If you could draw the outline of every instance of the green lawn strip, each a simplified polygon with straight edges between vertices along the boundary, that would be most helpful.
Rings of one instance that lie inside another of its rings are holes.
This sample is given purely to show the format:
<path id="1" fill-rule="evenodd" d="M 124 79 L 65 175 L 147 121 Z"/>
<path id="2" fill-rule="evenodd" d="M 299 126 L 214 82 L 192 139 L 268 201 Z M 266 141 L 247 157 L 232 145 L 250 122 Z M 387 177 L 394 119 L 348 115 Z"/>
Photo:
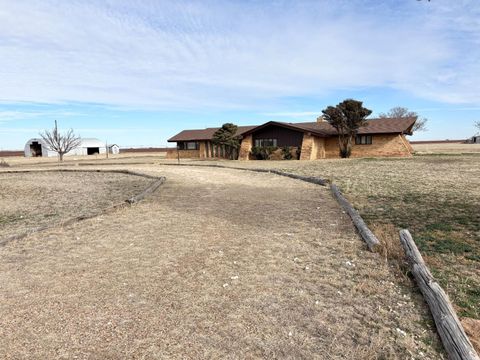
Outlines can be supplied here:
<path id="1" fill-rule="evenodd" d="M 403 193 L 396 196 L 380 196 L 370 195 L 366 197 L 366 202 L 357 199 L 362 199 L 361 193 L 356 199 L 354 190 L 349 195 L 368 224 L 391 223 L 398 229 L 406 228 L 410 230 L 421 252 L 427 256 L 427 261 L 431 267 L 434 274 L 445 289 L 458 309 L 459 315 L 480 319 L 480 278 L 467 275 L 470 269 L 478 269 L 480 265 L 480 224 L 479 213 L 476 209 L 478 205 L 457 199 L 439 198 L 412 192 Z M 446 261 L 452 255 L 457 261 Z"/>

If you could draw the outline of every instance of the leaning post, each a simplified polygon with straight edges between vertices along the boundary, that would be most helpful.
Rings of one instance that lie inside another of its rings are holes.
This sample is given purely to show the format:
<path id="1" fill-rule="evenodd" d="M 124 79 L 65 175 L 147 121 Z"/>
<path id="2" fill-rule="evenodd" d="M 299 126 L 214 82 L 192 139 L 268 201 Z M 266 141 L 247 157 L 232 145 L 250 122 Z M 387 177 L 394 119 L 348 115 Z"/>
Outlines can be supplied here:
<path id="1" fill-rule="evenodd" d="M 464 330 L 447 295 L 432 275 L 426 265 L 409 231 L 407 230 L 400 230 L 400 240 L 405 252 L 407 259 L 411 266 L 413 275 L 429 307 L 444 347 L 450 359 L 455 360 L 480 360 L 480 359 Z"/>

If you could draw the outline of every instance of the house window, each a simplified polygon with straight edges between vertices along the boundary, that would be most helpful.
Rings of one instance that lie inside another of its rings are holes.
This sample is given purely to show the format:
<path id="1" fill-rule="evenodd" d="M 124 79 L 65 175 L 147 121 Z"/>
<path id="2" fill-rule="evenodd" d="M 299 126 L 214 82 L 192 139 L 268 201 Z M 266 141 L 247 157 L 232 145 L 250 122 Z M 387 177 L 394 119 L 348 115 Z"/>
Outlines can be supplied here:
<path id="1" fill-rule="evenodd" d="M 255 139 L 255 146 L 258 147 L 277 147 L 277 139 Z"/>
<path id="2" fill-rule="evenodd" d="M 199 145 L 198 142 L 187 142 L 186 145 L 186 149 L 189 150 L 197 150 L 199 149 Z"/>
<path id="3" fill-rule="evenodd" d="M 358 145 L 371 145 L 372 143 L 372 135 L 357 135 L 355 139 L 355 144 Z"/>
<path id="4" fill-rule="evenodd" d="M 180 150 L 198 150 L 199 148 L 199 143 L 197 142 L 178 142 L 177 144 L 177 148 Z"/>

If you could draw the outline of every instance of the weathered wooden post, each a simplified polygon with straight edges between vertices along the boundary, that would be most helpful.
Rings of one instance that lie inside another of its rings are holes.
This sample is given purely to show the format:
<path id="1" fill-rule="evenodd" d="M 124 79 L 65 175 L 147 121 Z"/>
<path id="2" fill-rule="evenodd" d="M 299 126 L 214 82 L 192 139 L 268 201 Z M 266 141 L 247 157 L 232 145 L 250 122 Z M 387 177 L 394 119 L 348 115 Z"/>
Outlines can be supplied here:
<path id="1" fill-rule="evenodd" d="M 480 358 L 474 349 L 459 320 L 451 304 L 447 295 L 432 275 L 426 265 L 411 235 L 408 230 L 400 230 L 400 239 L 408 260 L 412 268 L 412 272 L 417 283 L 429 307 L 444 347 L 450 359 L 455 360 L 480 360 Z"/>
<path id="2" fill-rule="evenodd" d="M 343 195 L 335 184 L 331 184 L 331 190 L 334 196 L 340 204 L 348 214 L 352 220 L 359 233 L 363 240 L 367 243 L 368 247 L 371 251 L 375 251 L 375 249 L 381 244 L 377 238 L 368 227 L 358 212 L 353 207 Z"/>

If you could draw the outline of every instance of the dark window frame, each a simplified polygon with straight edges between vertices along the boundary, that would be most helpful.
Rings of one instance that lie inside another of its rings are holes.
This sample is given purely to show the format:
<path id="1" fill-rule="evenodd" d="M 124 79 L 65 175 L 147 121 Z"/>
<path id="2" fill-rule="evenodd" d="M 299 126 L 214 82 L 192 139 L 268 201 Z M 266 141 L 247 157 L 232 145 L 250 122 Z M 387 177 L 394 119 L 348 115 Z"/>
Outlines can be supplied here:
<path id="1" fill-rule="evenodd" d="M 255 147 L 277 147 L 278 141 L 276 138 L 265 138 L 260 139 L 255 139 Z"/>
<path id="2" fill-rule="evenodd" d="M 372 145 L 373 141 L 373 136 L 371 135 L 356 135 L 355 140 L 355 145 Z"/>
<path id="3" fill-rule="evenodd" d="M 185 141 L 181 142 L 177 142 L 179 143 L 177 145 L 179 150 L 199 150 L 199 142 L 197 141 Z M 193 148 L 189 148 L 189 145 L 187 144 L 195 144 L 195 147 Z"/>

